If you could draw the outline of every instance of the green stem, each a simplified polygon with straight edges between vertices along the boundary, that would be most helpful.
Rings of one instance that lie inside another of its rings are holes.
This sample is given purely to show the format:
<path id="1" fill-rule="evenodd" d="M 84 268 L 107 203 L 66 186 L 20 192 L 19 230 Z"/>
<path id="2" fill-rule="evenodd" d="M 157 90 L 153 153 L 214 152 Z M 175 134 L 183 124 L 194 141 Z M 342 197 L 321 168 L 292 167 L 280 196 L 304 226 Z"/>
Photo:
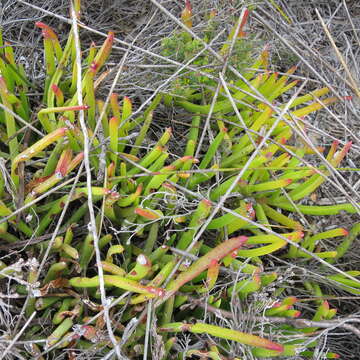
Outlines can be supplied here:
<path id="1" fill-rule="evenodd" d="M 164 290 L 160 288 L 149 286 L 142 285 L 136 281 L 132 280 L 122 277 L 114 275 L 104 275 L 104 281 L 106 286 L 114 286 L 124 290 L 142 294 L 146 294 L 152 297 L 154 296 L 164 297 Z M 98 276 L 90 278 L 82 277 L 74 277 L 69 280 L 69 284 L 74 287 L 85 288 L 99 287 L 100 282 Z"/>
<path id="2" fill-rule="evenodd" d="M 218 326 L 197 322 L 196 324 L 178 323 L 171 323 L 163 325 L 159 330 L 162 332 L 178 332 L 189 331 L 193 333 L 200 334 L 206 334 L 229 340 L 236 341 L 240 343 L 252 346 L 259 347 L 275 351 L 282 352 L 284 348 L 281 344 L 275 343 L 267 339 L 265 339 L 255 335 L 245 333 L 235 330 L 224 328 Z"/>

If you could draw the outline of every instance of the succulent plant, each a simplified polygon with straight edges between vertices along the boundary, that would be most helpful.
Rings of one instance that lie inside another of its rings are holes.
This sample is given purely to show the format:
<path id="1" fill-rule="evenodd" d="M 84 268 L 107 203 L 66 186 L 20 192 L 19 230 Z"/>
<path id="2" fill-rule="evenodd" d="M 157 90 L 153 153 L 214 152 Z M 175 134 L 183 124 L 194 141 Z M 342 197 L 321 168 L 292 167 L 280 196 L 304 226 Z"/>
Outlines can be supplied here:
<path id="1" fill-rule="evenodd" d="M 0 236 L 7 244 L 6 248 L 26 248 L 30 260 L 19 263 L 0 263 L 0 276 L 16 284 L 16 293 L 26 296 L 17 302 L 29 318 L 52 319 L 46 330 L 30 321 L 23 335 L 25 339 L 47 336 L 46 344 L 23 350 L 29 356 L 41 356 L 42 352 L 61 352 L 63 348 L 88 349 L 95 343 L 99 352 L 113 352 L 123 335 L 122 351 L 133 358 L 143 352 L 147 334 L 143 318 L 157 319 L 164 359 L 177 358 L 172 349 L 176 340 L 167 333 L 206 334 L 217 339 L 218 345 L 210 344 L 202 350 L 191 349 L 185 354 L 222 360 L 232 341 L 242 344 L 257 358 L 302 356 L 311 358 L 317 339 L 307 341 L 323 323 L 336 315 L 316 282 L 304 282 L 304 288 L 319 297 L 313 303 L 314 319 L 301 319 L 297 306 L 299 299 L 286 293 L 277 280 L 279 273 L 266 271 L 266 255 L 273 254 L 299 261 L 317 260 L 334 272 L 326 277 L 340 288 L 354 294 L 359 294 L 358 271 L 343 272 L 331 264 L 346 252 L 359 231 L 358 223 L 350 232 L 340 227 L 320 233 L 304 224 L 303 215 L 326 216 L 344 211 L 356 213 L 356 203 L 321 206 L 303 203 L 329 178 L 330 170 L 339 166 L 351 147 L 334 142 L 325 157 L 324 165 L 314 166 L 307 160 L 309 155 L 325 151 L 299 141 L 296 135 L 304 130 L 302 118 L 338 100 L 327 96 L 329 89 L 323 88 L 304 94 L 297 80 L 292 81 L 293 67 L 282 75 L 268 70 L 268 48 L 252 64 L 252 46 L 244 31 L 249 12 L 245 9 L 224 45 L 218 51 L 216 59 L 229 59 L 228 69 L 219 76 L 209 62 L 211 51 L 205 52 L 192 65 L 199 68 L 199 72 L 184 72 L 173 84 L 173 92 L 157 95 L 149 106 L 138 116 L 129 97 L 111 94 L 106 102 L 96 98 L 95 88 L 112 47 L 114 34 L 110 33 L 99 50 L 92 46 L 80 65 L 76 24 L 72 29 L 63 49 L 55 32 L 44 23 L 36 23 L 43 33 L 46 74 L 41 110 L 36 113 L 38 124 L 31 123 L 34 111 L 26 93 L 32 86 L 23 68 L 15 62 L 12 47 L 0 42 L 0 96 L 1 100 L 0 131 L 5 148 L 6 171 L 0 172 Z M 140 150 L 160 102 L 185 110 L 192 118 L 185 148 L 173 160 L 166 148 L 173 136 L 169 127 L 153 146 Z M 204 302 L 213 313 L 228 316 L 234 300 L 241 302 L 244 312 L 261 308 L 268 323 L 254 325 L 253 333 L 204 322 L 204 310 L 196 305 Z M 196 56 L 211 39 L 207 30 L 204 38 L 195 38 L 182 31 L 163 41 L 163 54 L 170 55 L 176 49 L 176 60 L 185 62 Z M 317 245 L 321 239 L 340 238 L 333 251 L 324 251 Z M 181 18 L 185 27 L 192 27 L 192 10 L 188 0 Z M 270 304 L 261 299 L 261 293 L 271 287 L 278 300 Z M 95 224 L 88 220 L 95 203 L 98 210 L 95 214 Z M 207 140 L 200 132 L 202 126 L 210 135 Z M 24 136 L 24 123 L 33 133 Z M 225 287 L 224 279 L 232 277 L 231 285 Z M 79 14 L 80 2 L 75 2 L 75 14 Z M 130 332 L 133 317 L 139 320 Z M 190 314 L 185 310 L 190 307 L 198 307 Z M 117 311 L 123 311 L 120 320 L 115 317 Z M 240 53 L 246 55 L 240 64 L 238 58 Z M 337 354 L 327 353 L 328 358 L 336 358 Z M 296 341 L 287 339 L 296 334 Z M 230 80 L 220 83 L 228 75 Z M 130 135 L 136 131 L 136 140 Z"/>

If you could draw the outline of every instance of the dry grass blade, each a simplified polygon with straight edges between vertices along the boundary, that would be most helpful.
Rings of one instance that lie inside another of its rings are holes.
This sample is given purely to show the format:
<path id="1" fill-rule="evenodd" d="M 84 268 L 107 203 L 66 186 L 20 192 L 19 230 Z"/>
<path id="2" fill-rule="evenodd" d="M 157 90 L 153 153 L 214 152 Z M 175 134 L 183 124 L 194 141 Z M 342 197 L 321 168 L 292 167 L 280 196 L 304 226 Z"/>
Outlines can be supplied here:
<path id="1" fill-rule="evenodd" d="M 343 66 L 344 69 L 348 77 L 351 84 L 351 87 L 357 96 L 360 98 L 360 91 L 358 85 L 354 79 L 352 75 L 344 58 L 336 45 L 334 40 L 331 34 L 319 12 L 318 9 L 315 9 L 317 15 L 320 21 L 324 31 L 326 34 L 332 46 L 335 51 L 338 58 Z"/>

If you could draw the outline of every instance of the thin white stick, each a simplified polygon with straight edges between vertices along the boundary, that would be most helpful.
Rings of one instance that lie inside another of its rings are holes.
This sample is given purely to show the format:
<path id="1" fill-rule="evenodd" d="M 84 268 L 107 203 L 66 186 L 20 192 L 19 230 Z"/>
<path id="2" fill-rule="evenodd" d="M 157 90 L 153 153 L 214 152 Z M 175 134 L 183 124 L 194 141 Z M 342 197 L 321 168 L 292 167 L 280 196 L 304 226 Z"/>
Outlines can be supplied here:
<path id="1" fill-rule="evenodd" d="M 148 352 L 150 333 L 151 322 L 152 308 L 153 303 L 152 299 L 150 299 L 147 305 L 147 316 L 146 329 L 145 336 L 144 349 L 143 360 L 147 360 L 148 356 Z"/>
<path id="2" fill-rule="evenodd" d="M 86 180 L 88 192 L 88 206 L 90 218 L 90 223 L 88 224 L 89 232 L 92 234 L 94 242 L 94 247 L 99 279 L 99 285 L 101 297 L 101 302 L 104 309 L 104 316 L 110 339 L 117 351 L 116 352 L 119 359 L 120 357 L 120 352 L 116 346 L 117 342 L 112 329 L 108 308 L 105 287 L 103 269 L 101 263 L 101 255 L 99 247 L 99 239 L 96 227 L 96 221 L 92 196 L 92 178 L 90 162 L 90 144 L 88 132 L 85 121 L 84 110 L 79 110 L 79 120 L 84 141 L 84 161 L 86 176 Z M 81 54 L 80 43 L 78 29 L 77 16 L 72 3 L 71 6 L 71 13 L 74 36 L 74 40 L 76 52 L 77 82 L 77 93 L 78 105 L 83 106 L 82 83 L 82 77 Z"/>
<path id="3" fill-rule="evenodd" d="M 31 130 L 35 132 L 42 137 L 46 136 L 39 130 L 32 125 L 10 109 L 1 103 L 0 104 L 0 108 L 7 112 L 11 115 L 17 120 L 25 125 L 23 128 L 23 129 L 27 127 L 31 129 Z"/>
<path id="4" fill-rule="evenodd" d="M 12 340 L 11 342 L 5 350 L 1 355 L 1 359 L 3 359 L 11 349 L 12 347 L 20 337 L 31 322 L 37 313 L 38 312 L 34 311 L 26 322 L 22 328 L 15 336 Z"/>
<path id="5" fill-rule="evenodd" d="M 26 209 L 33 206 L 34 205 L 51 194 L 59 190 L 63 187 L 67 185 L 76 180 L 76 177 L 73 177 L 55 187 L 51 189 L 47 192 L 38 197 L 32 201 L 26 204 L 20 208 L 14 211 L 9 215 L 0 219 L 0 224 L 7 221 L 8 220 L 14 216 L 22 212 Z"/>

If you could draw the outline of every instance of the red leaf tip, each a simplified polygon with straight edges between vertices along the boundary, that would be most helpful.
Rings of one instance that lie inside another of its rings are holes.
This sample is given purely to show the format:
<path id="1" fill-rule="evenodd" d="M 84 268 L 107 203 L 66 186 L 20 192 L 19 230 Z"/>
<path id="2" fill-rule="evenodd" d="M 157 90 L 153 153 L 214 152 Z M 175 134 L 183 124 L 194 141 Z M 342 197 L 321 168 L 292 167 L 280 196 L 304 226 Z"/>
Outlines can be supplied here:
<path id="1" fill-rule="evenodd" d="M 214 267 L 218 265 L 218 261 L 216 259 L 212 259 L 210 263 L 209 267 Z"/>
<path id="2" fill-rule="evenodd" d="M 248 239 L 248 237 L 246 236 L 239 236 L 238 238 L 241 243 L 242 244 L 246 243 Z"/>
<path id="3" fill-rule="evenodd" d="M 349 231 L 345 229 L 341 229 L 343 230 L 343 236 L 348 236 L 349 235 Z"/>
<path id="4" fill-rule="evenodd" d="M 284 346 L 280 344 L 274 343 L 270 343 L 272 344 L 268 344 L 265 346 L 264 347 L 270 350 L 272 350 L 280 352 L 280 353 L 284 351 Z"/>
<path id="5" fill-rule="evenodd" d="M 349 142 L 345 144 L 344 149 L 345 152 L 348 152 L 349 151 L 351 147 L 353 142 L 351 141 L 349 141 Z"/>
<path id="6" fill-rule="evenodd" d="M 288 297 L 286 300 L 286 303 L 291 305 L 297 302 L 298 300 L 295 296 L 290 296 L 292 297 Z"/>
<path id="7" fill-rule="evenodd" d="M 205 205 L 209 207 L 213 206 L 212 205 L 212 202 L 211 201 L 207 199 L 203 199 L 202 201 L 204 204 Z"/>
<path id="8" fill-rule="evenodd" d="M 99 66 L 99 64 L 93 61 L 90 65 L 90 70 L 94 72 L 96 71 Z"/>
<path id="9" fill-rule="evenodd" d="M 40 28 L 43 29 L 48 28 L 48 24 L 47 26 L 45 23 L 38 21 L 40 22 L 35 22 L 35 26 Z"/>

